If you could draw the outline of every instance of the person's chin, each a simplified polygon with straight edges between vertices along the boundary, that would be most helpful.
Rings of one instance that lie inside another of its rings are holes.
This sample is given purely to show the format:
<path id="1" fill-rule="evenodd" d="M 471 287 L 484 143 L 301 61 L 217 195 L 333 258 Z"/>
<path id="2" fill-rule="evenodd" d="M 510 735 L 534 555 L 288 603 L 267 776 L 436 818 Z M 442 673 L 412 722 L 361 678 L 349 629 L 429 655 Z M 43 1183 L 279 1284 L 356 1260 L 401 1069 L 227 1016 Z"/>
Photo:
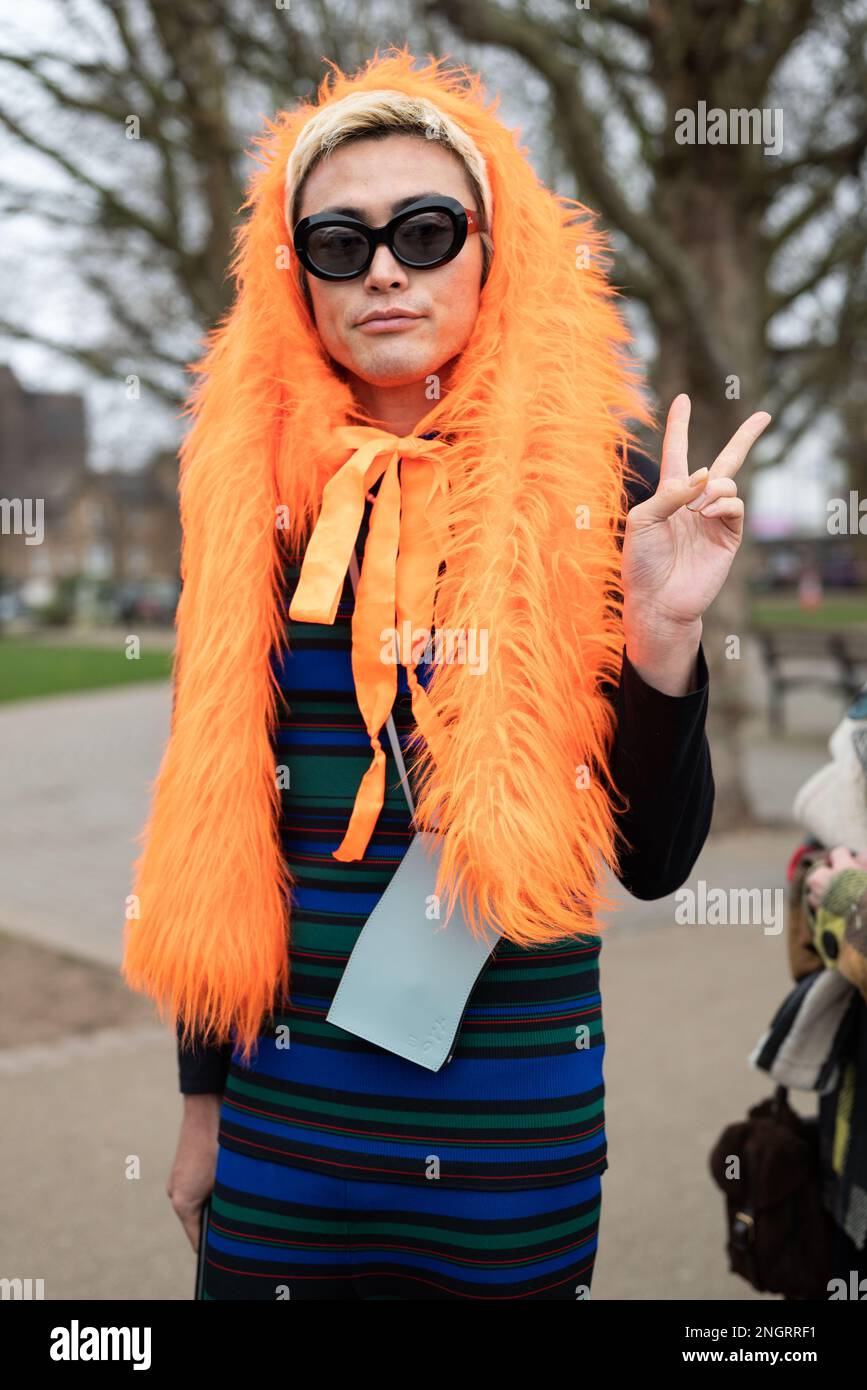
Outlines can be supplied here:
<path id="1" fill-rule="evenodd" d="M 371 385 L 383 388 L 405 386 L 418 381 L 436 372 L 441 362 L 441 354 L 433 355 L 427 352 L 407 351 L 405 347 L 395 345 L 355 358 L 349 369 L 358 377 Z"/>

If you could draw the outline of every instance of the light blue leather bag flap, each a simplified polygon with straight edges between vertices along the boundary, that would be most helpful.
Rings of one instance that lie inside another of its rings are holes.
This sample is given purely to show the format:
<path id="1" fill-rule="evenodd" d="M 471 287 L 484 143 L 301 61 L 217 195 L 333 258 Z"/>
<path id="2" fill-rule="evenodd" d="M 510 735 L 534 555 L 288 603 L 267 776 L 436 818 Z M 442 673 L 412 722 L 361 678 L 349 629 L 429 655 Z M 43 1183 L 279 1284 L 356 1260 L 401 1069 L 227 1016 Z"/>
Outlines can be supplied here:
<path id="1" fill-rule="evenodd" d="M 500 936 L 488 933 L 484 940 L 473 935 L 457 903 L 448 924 L 435 915 L 435 885 L 441 848 L 441 835 L 429 831 L 417 833 L 392 880 L 358 937 L 327 1015 L 327 1021 L 435 1072 L 439 1070 L 450 1054 L 470 994 Z"/>

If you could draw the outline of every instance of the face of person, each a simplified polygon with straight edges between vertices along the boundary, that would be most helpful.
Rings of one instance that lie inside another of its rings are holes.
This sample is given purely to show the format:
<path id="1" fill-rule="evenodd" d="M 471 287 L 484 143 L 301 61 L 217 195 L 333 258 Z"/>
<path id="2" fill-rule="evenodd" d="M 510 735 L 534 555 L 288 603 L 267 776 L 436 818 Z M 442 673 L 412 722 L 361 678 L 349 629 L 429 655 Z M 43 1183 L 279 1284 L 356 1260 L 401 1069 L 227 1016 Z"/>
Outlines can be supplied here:
<path id="1" fill-rule="evenodd" d="M 437 373 L 467 345 L 478 313 L 483 251 L 480 235 L 471 233 L 456 258 L 434 269 L 411 269 L 397 260 L 385 243 L 378 246 L 369 270 L 346 282 L 330 282 L 307 273 L 317 330 L 328 354 L 358 379 L 378 388 L 406 386 Z M 339 147 L 315 166 L 303 187 L 297 219 L 325 211 L 348 211 L 373 227 L 383 226 L 396 214 L 398 203 L 433 194 L 449 195 L 466 207 L 481 212 L 461 160 L 437 142 L 410 135 L 398 134 L 376 139 L 359 138 Z M 369 321 L 370 314 L 388 309 L 406 309 L 409 318 Z"/>

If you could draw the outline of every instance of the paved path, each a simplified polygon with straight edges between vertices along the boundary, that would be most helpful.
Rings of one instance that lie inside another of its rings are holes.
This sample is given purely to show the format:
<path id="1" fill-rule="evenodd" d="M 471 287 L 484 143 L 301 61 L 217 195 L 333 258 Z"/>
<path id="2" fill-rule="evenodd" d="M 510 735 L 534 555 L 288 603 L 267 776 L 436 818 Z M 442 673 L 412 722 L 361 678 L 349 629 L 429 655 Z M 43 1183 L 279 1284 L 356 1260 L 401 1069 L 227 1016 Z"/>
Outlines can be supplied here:
<path id="1" fill-rule="evenodd" d="M 168 683 L 157 683 L 0 705 L 0 744 L 4 751 L 4 776 L 0 785 L 0 823 L 4 828 L 0 850 L 0 927 L 110 965 L 120 962 L 125 898 L 130 891 L 132 863 L 138 852 L 137 838 L 147 815 L 149 792 L 169 730 L 171 699 Z"/>
<path id="2" fill-rule="evenodd" d="M 745 1058 L 788 986 L 784 939 L 757 926 L 677 926 L 674 898 L 641 904 L 611 885 L 628 907 L 616 915 L 602 953 L 609 1153 L 594 1298 L 746 1297 L 747 1286 L 727 1273 L 723 1246 L 723 1201 L 707 1172 L 707 1155 L 721 1128 L 770 1090 L 766 1077 L 749 1069 Z M 0 1108 L 15 1121 L 0 1128 L 1 1275 L 44 1278 L 48 1298 L 188 1298 L 193 1259 L 163 1193 L 182 1105 L 177 1094 L 173 1040 L 167 1031 L 132 1014 L 129 1024 L 0 1051 Z M 144 686 L 0 707 L 0 740 L 7 753 L 0 807 L 5 832 L 0 849 L 0 928 L 117 969 L 131 862 L 169 722 L 168 687 Z M 797 830 L 783 827 L 711 839 L 689 880 L 719 887 L 780 889 Z M 753 731 L 749 778 L 768 814 L 783 814 L 797 785 L 823 760 L 834 707 L 823 726 L 811 704 L 812 722 L 783 744 L 769 745 L 759 723 Z M 140 1176 L 127 1177 L 132 1159 L 140 1163 Z"/>
<path id="3" fill-rule="evenodd" d="M 766 935 L 759 926 L 673 926 L 669 900 L 639 905 L 647 920 L 613 927 L 601 954 L 607 1047 L 605 1069 L 610 1167 L 603 1180 L 603 1211 L 594 1298 L 737 1299 L 748 1295 L 747 1287 L 727 1272 L 723 1243 L 723 1200 L 707 1174 L 707 1154 L 723 1127 L 771 1089 L 765 1077 L 747 1067 L 747 1055 L 787 987 L 784 936 Z M 0 1052 L 0 1107 L 16 1121 L 0 1130 L 2 1273 L 45 1278 L 47 1297 L 187 1298 L 192 1274 L 191 1255 L 163 1194 L 180 1116 L 172 1040 L 159 1026 L 142 1024 Z M 719 884 L 725 865 L 757 865 L 755 839 L 730 835 L 703 854 L 697 871 Z M 763 847 L 781 862 L 789 837 L 766 837 Z M 126 1177 L 131 1158 L 140 1162 L 140 1177 Z"/>
<path id="4" fill-rule="evenodd" d="M 150 783 L 154 780 L 169 730 L 171 699 L 166 682 L 0 706 L 0 746 L 4 748 L 5 776 L 0 784 L 0 823 L 5 827 L 0 848 L 0 927 L 102 963 L 116 965 L 121 955 L 125 897 L 130 891 L 132 866 L 147 813 Z M 817 720 L 833 718 L 835 705 L 822 697 L 806 695 L 792 706 L 802 714 L 793 737 L 771 744 L 758 718 L 748 733 L 747 779 L 760 814 L 775 818 L 788 815 L 794 793 L 808 775 L 826 759 L 827 730 Z M 637 905 L 613 883 L 610 890 L 630 905 L 629 918 L 639 924 L 659 914 L 654 905 Z M 751 874 L 775 873 L 773 864 L 764 869 L 760 839 L 752 859 Z"/>

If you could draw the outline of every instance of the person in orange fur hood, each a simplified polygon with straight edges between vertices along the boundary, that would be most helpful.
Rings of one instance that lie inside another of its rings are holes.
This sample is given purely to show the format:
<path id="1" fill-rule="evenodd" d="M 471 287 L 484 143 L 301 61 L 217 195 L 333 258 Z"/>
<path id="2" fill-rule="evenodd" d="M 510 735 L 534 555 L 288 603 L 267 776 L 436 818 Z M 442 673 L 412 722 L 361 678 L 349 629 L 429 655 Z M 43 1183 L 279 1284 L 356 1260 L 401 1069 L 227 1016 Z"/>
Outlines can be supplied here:
<path id="1" fill-rule="evenodd" d="M 129 902 L 123 975 L 177 1025 L 185 1119 L 167 1191 L 201 1262 L 201 1298 L 571 1298 L 588 1296 L 597 1243 L 601 1174 L 606 1168 L 598 959 L 608 899 L 597 881 L 606 863 L 635 897 L 662 897 L 684 882 L 708 833 L 714 790 L 704 725 L 708 690 L 701 617 L 722 586 L 741 541 L 744 511 L 735 476 L 770 416 L 750 415 L 708 469 L 688 472 L 688 396 L 670 406 L 660 468 L 638 449 L 632 426 L 652 424 L 606 265 L 607 243 L 588 209 L 545 188 L 474 72 L 393 49 L 350 76 L 332 66 L 314 100 L 280 114 L 262 136 L 234 259 L 236 302 L 206 344 L 181 454 L 182 557 L 172 720 Z M 434 1071 L 327 1020 L 359 935 L 396 877 L 414 834 L 436 833 L 440 854 L 432 909 L 456 931 L 496 934 L 496 946 L 459 1007 L 448 1061 Z M 387 728 L 411 764 L 404 783 Z"/>

